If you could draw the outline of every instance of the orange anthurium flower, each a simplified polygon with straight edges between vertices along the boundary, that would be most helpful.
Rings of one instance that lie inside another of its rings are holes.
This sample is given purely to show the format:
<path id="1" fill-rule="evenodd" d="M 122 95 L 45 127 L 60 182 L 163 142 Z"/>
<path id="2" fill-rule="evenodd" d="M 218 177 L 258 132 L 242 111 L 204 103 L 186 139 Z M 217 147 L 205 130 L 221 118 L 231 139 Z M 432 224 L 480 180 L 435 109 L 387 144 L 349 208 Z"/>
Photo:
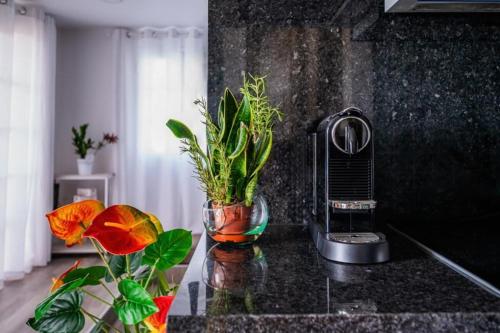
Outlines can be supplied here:
<path id="1" fill-rule="evenodd" d="M 82 242 L 82 235 L 84 232 L 92 222 L 95 216 L 105 209 L 103 205 L 99 200 L 85 200 L 61 207 L 46 215 L 48 219 L 51 230 L 54 235 L 59 238 L 65 240 L 67 246 L 69 247 Z"/>
<path id="2" fill-rule="evenodd" d="M 57 278 L 53 278 L 53 284 L 50 290 L 50 292 L 53 292 L 62 286 L 64 283 L 63 279 L 67 276 L 67 274 L 76 269 L 77 269 L 80 263 L 80 260 L 77 260 L 69 269 L 64 272 Z"/>
<path id="3" fill-rule="evenodd" d="M 93 223 L 84 233 L 84 237 L 90 237 L 98 240 L 102 247 L 112 254 L 119 255 L 126 255 L 141 250 L 150 244 L 156 241 L 158 234 L 156 227 L 148 215 L 131 206 L 125 205 L 115 205 L 108 208 L 95 217 Z"/>
<path id="4" fill-rule="evenodd" d="M 167 325 L 166 321 L 169 310 L 174 299 L 174 296 L 161 296 L 153 299 L 153 300 L 159 309 L 159 311 L 145 319 L 144 322 L 152 333 L 167 333 L 166 327 Z"/>

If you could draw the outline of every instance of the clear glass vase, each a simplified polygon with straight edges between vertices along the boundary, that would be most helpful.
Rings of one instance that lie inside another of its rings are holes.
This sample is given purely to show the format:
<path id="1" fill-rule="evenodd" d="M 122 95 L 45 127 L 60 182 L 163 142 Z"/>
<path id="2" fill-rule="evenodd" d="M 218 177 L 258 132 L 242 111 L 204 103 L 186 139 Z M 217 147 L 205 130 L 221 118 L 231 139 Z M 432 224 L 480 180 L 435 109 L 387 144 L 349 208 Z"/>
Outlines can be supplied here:
<path id="1" fill-rule="evenodd" d="M 245 206 L 244 203 L 239 203 L 225 206 L 215 204 L 210 200 L 204 203 L 203 208 L 203 221 L 208 234 L 212 239 L 220 243 L 248 244 L 253 242 L 261 236 L 267 226 L 269 215 L 267 203 L 262 195 L 258 194 L 253 198 L 253 204 L 249 207 Z"/>

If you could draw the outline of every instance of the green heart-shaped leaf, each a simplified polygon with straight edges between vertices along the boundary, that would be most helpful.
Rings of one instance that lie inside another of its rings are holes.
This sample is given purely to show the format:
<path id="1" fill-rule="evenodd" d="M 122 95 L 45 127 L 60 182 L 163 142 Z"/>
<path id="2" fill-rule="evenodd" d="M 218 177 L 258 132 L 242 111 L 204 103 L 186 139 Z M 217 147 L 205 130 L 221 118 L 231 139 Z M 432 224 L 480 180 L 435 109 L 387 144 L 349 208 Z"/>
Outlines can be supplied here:
<path id="1" fill-rule="evenodd" d="M 183 229 L 173 229 L 159 235 L 157 241 L 145 248 L 142 262 L 152 267 L 153 266 L 162 271 L 181 263 L 188 254 L 192 245 L 192 237 L 191 232 Z"/>
<path id="2" fill-rule="evenodd" d="M 40 319 L 30 318 L 26 324 L 38 332 L 49 333 L 75 333 L 79 332 L 83 329 L 85 321 L 84 316 L 80 310 L 83 299 L 81 292 L 77 291 L 72 291 L 59 296 L 50 306 Z"/>
<path id="3" fill-rule="evenodd" d="M 117 278 L 123 275 L 126 271 L 126 257 L 119 255 L 112 255 L 108 262 L 111 269 L 113 273 Z M 140 267 L 142 259 L 143 251 L 139 251 L 134 253 L 129 254 L 130 265 L 131 273 L 133 273 Z M 113 279 L 109 272 L 106 269 L 105 276 L 105 281 L 110 283 Z"/>
<path id="4" fill-rule="evenodd" d="M 85 282 L 80 286 L 89 285 L 100 285 L 100 280 L 104 277 L 107 270 L 105 266 L 94 266 L 92 267 L 82 268 L 78 268 L 70 272 L 63 278 L 63 282 L 66 283 L 76 280 L 80 278 L 86 277 Z"/>
<path id="5" fill-rule="evenodd" d="M 129 279 L 124 279 L 118 284 L 118 288 L 123 298 L 115 300 L 113 307 L 121 322 L 126 325 L 133 325 L 140 322 L 149 316 L 158 311 L 158 309 L 149 293 L 138 283 Z"/>
<path id="6" fill-rule="evenodd" d="M 86 279 L 86 275 L 85 277 L 79 278 L 63 285 L 59 288 L 53 293 L 46 298 L 36 307 L 35 312 L 35 318 L 37 321 L 41 319 L 55 301 L 64 294 L 74 290 L 78 288 L 84 284 Z"/>

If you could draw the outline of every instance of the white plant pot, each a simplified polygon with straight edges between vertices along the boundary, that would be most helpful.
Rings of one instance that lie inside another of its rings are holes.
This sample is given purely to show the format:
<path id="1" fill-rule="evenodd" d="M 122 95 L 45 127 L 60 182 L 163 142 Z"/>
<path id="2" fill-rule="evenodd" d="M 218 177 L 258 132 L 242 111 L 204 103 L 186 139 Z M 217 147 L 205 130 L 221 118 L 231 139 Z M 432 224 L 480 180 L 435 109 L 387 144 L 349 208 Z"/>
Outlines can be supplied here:
<path id="1" fill-rule="evenodd" d="M 92 154 L 93 155 L 88 154 L 85 159 L 77 159 L 78 173 L 79 175 L 86 176 L 91 175 L 93 170 L 94 159 L 94 155 Z"/>

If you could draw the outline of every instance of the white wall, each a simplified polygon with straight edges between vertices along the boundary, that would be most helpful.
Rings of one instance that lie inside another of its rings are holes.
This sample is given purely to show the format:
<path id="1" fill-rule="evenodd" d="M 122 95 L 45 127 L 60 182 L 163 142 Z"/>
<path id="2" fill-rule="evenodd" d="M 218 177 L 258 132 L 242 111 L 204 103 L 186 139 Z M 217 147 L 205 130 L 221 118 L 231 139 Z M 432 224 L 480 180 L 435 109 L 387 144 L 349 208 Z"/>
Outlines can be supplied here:
<path id="1" fill-rule="evenodd" d="M 85 123 L 89 123 L 89 136 L 96 140 L 102 137 L 103 132 L 116 132 L 113 116 L 112 53 L 111 32 L 110 28 L 58 28 L 56 79 L 55 161 L 55 175 L 77 173 L 76 156 L 71 141 L 72 140 L 71 127 Z M 114 172 L 113 166 L 116 153 L 116 145 L 109 145 L 101 150 L 96 156 L 94 173 Z M 65 202 L 73 193 L 73 187 L 65 187 L 62 195 Z"/>

